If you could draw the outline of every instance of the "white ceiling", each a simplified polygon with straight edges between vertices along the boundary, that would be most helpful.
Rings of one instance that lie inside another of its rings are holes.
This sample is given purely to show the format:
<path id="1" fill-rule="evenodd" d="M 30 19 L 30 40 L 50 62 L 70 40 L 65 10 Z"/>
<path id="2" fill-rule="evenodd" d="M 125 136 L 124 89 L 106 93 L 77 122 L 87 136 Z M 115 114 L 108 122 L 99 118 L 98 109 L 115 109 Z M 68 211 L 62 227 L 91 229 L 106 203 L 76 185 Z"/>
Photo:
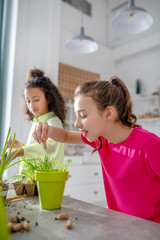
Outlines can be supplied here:
<path id="1" fill-rule="evenodd" d="M 111 28 L 110 23 L 110 19 L 121 9 L 127 7 L 129 1 L 125 0 L 106 0 L 107 5 L 106 16 L 106 21 L 108 22 L 107 27 L 106 46 L 113 48 L 118 47 L 124 45 L 133 41 L 139 40 L 147 37 L 155 35 L 160 32 L 160 0 L 135 0 L 135 6 L 141 7 L 143 8 L 151 14 L 154 20 L 153 24 L 152 24 L 151 28 L 146 31 L 145 32 L 133 35 L 127 35 L 116 32 L 112 29 Z"/>

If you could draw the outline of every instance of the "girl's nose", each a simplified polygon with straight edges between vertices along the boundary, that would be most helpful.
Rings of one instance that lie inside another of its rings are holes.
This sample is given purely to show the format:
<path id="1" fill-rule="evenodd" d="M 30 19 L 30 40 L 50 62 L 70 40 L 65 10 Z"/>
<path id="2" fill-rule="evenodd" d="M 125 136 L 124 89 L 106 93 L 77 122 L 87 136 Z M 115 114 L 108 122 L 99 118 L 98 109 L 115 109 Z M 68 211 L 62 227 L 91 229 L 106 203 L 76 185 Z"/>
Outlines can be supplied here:
<path id="1" fill-rule="evenodd" d="M 75 128 L 81 128 L 81 125 L 79 121 L 77 120 L 79 119 L 76 119 L 74 124 Z"/>
<path id="2" fill-rule="evenodd" d="M 35 104 L 33 104 L 35 103 L 31 101 L 30 104 L 30 108 L 33 109 Z"/>

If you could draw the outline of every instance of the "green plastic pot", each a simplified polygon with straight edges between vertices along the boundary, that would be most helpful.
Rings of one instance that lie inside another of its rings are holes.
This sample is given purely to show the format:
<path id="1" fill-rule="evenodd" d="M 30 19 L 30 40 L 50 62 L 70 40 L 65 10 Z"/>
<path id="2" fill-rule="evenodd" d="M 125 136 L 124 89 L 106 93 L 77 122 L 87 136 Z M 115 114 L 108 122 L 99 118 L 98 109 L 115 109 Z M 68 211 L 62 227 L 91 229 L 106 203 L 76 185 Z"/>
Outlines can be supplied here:
<path id="1" fill-rule="evenodd" d="M 0 239 L 7 240 L 9 240 L 9 232 L 7 226 L 7 220 L 5 208 L 4 203 L 4 199 L 2 198 L 1 191 L 0 192 Z"/>
<path id="2" fill-rule="evenodd" d="M 49 172 L 42 170 L 38 170 L 36 171 L 35 172 L 35 178 L 37 182 L 38 188 L 38 192 L 41 208 L 51 210 L 60 208 L 62 202 L 65 185 L 66 180 L 68 180 L 68 171 L 66 172 Z"/>

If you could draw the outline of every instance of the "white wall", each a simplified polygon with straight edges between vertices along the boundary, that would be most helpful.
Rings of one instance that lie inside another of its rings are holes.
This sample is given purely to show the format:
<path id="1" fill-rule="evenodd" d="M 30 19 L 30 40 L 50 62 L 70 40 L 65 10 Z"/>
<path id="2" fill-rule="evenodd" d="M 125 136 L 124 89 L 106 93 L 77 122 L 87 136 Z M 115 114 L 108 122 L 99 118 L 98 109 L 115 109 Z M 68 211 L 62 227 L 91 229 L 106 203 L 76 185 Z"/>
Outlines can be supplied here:
<path id="1" fill-rule="evenodd" d="M 59 54 L 59 34 L 60 16 L 59 12 L 60 8 L 60 1 L 45 0 L 19 0 L 18 23 L 17 30 L 16 53 L 15 59 L 14 78 L 14 85 L 12 101 L 12 110 L 11 125 L 13 126 L 13 130 L 16 131 L 18 138 L 25 142 L 27 138 L 30 125 L 22 120 L 22 113 L 20 104 L 23 91 L 24 82 L 26 81 L 26 73 L 31 67 L 36 66 L 42 68 L 55 84 L 57 83 L 57 73 Z"/>
<path id="2" fill-rule="evenodd" d="M 105 31 L 100 31 L 100 28 L 96 24 L 97 15 L 94 14 L 100 14 L 101 18 L 100 18 L 103 23 L 102 27 L 104 28 L 105 3 L 106 4 L 105 0 L 101 0 L 101 6 L 94 0 L 93 14 L 92 18 L 84 16 L 84 23 L 89 24 L 88 29 L 86 26 L 86 31 L 87 35 L 93 34 L 92 37 L 95 38 L 98 31 L 98 39 L 100 43 L 98 51 L 92 54 L 84 55 L 77 55 L 72 53 L 65 49 L 64 44 L 72 35 L 79 31 L 80 21 L 80 12 L 64 3 L 59 0 L 19 0 L 18 16 L 17 35 L 16 48 L 15 63 L 13 83 L 14 84 L 12 100 L 12 104 L 11 125 L 13 129 L 17 134 L 17 138 L 25 142 L 27 138 L 30 125 L 22 119 L 21 107 L 20 104 L 23 91 L 23 87 L 26 77 L 26 73 L 33 65 L 42 68 L 55 84 L 57 84 L 58 76 L 58 62 L 66 63 L 83 69 L 101 74 L 102 78 L 107 79 L 114 71 L 111 50 L 103 45 L 105 42 Z M 96 5 L 98 8 L 98 12 L 96 12 Z"/>
<path id="3" fill-rule="evenodd" d="M 91 18 L 84 16 L 84 24 L 86 24 L 86 34 L 90 35 L 98 41 L 99 47 L 98 51 L 95 53 L 87 55 L 74 55 L 64 48 L 64 44 L 71 36 L 79 31 L 80 23 L 80 12 L 64 3 L 60 0 L 18 0 L 17 27 L 14 66 L 12 83 L 13 81 L 13 89 L 11 89 L 11 101 L 10 105 L 11 113 L 9 121 L 12 128 L 12 132 L 16 132 L 17 139 L 25 143 L 27 139 L 31 124 L 29 124 L 22 119 L 21 100 L 23 93 L 23 88 L 27 71 L 33 66 L 42 68 L 54 83 L 57 84 L 58 76 L 58 63 L 61 62 L 69 64 L 83 69 L 101 74 L 102 78 L 107 79 L 113 72 L 113 64 L 112 60 L 111 49 L 104 47 L 105 39 L 105 31 L 102 31 L 96 23 L 98 16 L 100 15 L 99 20 L 103 29 L 105 28 L 105 7 L 106 3 L 105 0 L 101 0 L 101 6 L 94 0 L 93 17 Z M 17 166 L 15 169 L 11 168 L 12 174 L 9 171 L 9 175 L 13 175 L 13 173 L 17 171 Z"/>
<path id="4" fill-rule="evenodd" d="M 90 17 L 83 13 L 83 24 L 85 28 L 85 34 L 92 37 L 99 45 L 99 49 L 95 52 L 91 54 L 79 55 L 73 53 L 64 48 L 64 44 L 67 40 L 73 36 L 78 34 L 79 32 L 81 21 L 81 15 L 80 11 L 79 11 L 65 3 L 62 3 L 61 18 L 61 25 L 60 50 L 59 61 L 83 69 L 90 71 L 96 72 L 100 74 L 102 79 L 106 79 L 114 73 L 114 65 L 112 57 L 112 53 L 111 49 L 105 46 L 106 38 L 106 34 L 107 34 L 105 30 L 107 25 L 106 17 L 107 1 L 103 0 L 98 1 L 94 0 L 90 0 L 92 7 L 92 16 Z"/>
<path id="5" fill-rule="evenodd" d="M 22 141 L 26 142 L 30 125 L 22 119 L 21 107 L 20 104 L 21 100 L 23 85 L 25 81 L 27 72 L 33 65 L 42 68 L 55 84 L 57 84 L 58 74 L 58 62 L 62 62 L 86 70 L 100 73 L 102 79 L 107 79 L 112 75 L 119 75 L 125 82 L 131 92 L 131 96 L 135 94 L 135 82 L 137 78 L 141 79 L 144 86 L 151 92 L 155 91 L 159 85 L 160 70 L 159 66 L 160 58 L 160 37 L 159 32 L 154 34 L 150 37 L 143 36 L 138 40 L 131 41 L 125 45 L 119 46 L 113 49 L 106 46 L 107 40 L 110 37 L 106 31 L 108 27 L 109 22 L 106 15 L 108 11 L 108 0 L 87 0 L 92 3 L 93 13 L 92 17 L 83 16 L 83 20 L 85 28 L 85 33 L 95 39 L 99 45 L 98 51 L 94 53 L 85 55 L 80 55 L 74 54 L 65 49 L 64 44 L 70 37 L 78 33 L 80 25 L 81 14 L 79 11 L 60 0 L 18 0 L 18 5 L 17 26 L 13 82 L 13 87 L 11 95 L 11 113 L 10 120 L 13 131 L 17 133 L 17 138 Z M 160 1 L 154 0 L 153 8 L 157 10 L 160 6 Z"/>
<path id="6" fill-rule="evenodd" d="M 11 106 L 10 104 L 11 111 L 11 115 L 9 121 L 12 128 L 12 133 L 16 132 L 16 138 L 21 141 L 25 143 L 27 139 L 31 124 L 28 124 L 22 117 L 21 100 L 23 93 L 23 89 L 27 71 L 32 67 L 35 66 L 42 68 L 55 84 L 57 83 L 57 74 L 59 54 L 59 48 L 60 16 L 59 12 L 60 8 L 61 1 L 43 0 L 18 0 L 18 7 L 16 43 L 15 50 L 14 69 L 13 84 Z M 8 174 L 13 176 L 16 172 L 18 167 L 17 165 L 11 169 L 9 169 Z"/>
<path id="7" fill-rule="evenodd" d="M 115 73 L 120 75 L 122 79 L 123 79 L 128 83 L 128 87 L 130 91 L 132 96 L 135 97 L 136 81 L 138 79 L 140 79 L 142 86 L 142 93 L 145 88 L 147 90 L 147 94 L 150 95 L 154 92 L 158 91 L 158 89 L 160 86 L 160 70 L 159 66 L 160 58 L 160 33 L 158 33 L 154 35 L 143 40 L 137 41 L 132 42 L 127 45 L 114 49 L 113 52 L 115 64 Z"/>
<path id="8" fill-rule="evenodd" d="M 113 49 L 105 46 L 108 33 L 104 30 L 108 27 L 109 22 L 106 15 L 108 10 L 108 0 L 90 0 L 92 7 L 92 18 L 84 14 L 83 19 L 86 34 L 91 36 L 96 40 L 99 45 L 98 51 L 94 53 L 85 55 L 80 55 L 74 54 L 65 49 L 64 44 L 68 39 L 79 31 L 81 16 L 79 11 L 60 0 L 18 0 L 18 6 L 17 27 L 15 55 L 13 83 L 11 111 L 11 123 L 13 131 L 16 131 L 17 137 L 23 141 L 27 141 L 26 140 L 30 126 L 22 120 L 20 103 L 27 71 L 33 66 L 41 67 L 52 80 L 57 85 L 58 73 L 58 62 L 61 62 L 90 71 L 100 73 L 102 79 L 107 79 L 112 75 L 118 75 L 125 81 L 133 96 L 135 92 L 135 82 L 137 78 L 142 79 L 143 87 L 150 89 L 150 92 L 155 91 L 159 85 L 160 70 L 158 65 L 160 56 L 159 50 L 160 42 L 160 34 L 158 32 L 151 36 L 146 38 L 141 37 L 139 41 L 135 40 L 125 45 L 120 46 Z M 151 12 L 154 14 L 160 6 L 160 1 L 154 0 L 155 4 Z M 156 20 L 154 28 L 157 28 L 158 20 Z M 152 7 L 148 3 L 147 7 Z"/>

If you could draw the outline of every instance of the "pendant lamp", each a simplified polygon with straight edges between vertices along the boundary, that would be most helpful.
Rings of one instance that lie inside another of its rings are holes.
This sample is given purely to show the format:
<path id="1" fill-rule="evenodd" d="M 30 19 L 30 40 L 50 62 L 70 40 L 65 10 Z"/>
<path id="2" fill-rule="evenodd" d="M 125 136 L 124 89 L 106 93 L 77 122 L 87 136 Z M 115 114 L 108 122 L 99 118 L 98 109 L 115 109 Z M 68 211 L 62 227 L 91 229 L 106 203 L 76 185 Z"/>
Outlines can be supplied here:
<path id="1" fill-rule="evenodd" d="M 98 48 L 98 44 L 90 37 L 85 35 L 85 33 L 83 25 L 83 9 L 81 12 L 81 25 L 80 29 L 79 34 L 74 36 L 68 40 L 65 44 L 65 47 L 69 50 L 74 53 L 83 54 L 91 53 L 96 51 Z"/>
<path id="2" fill-rule="evenodd" d="M 134 0 L 128 0 L 128 7 L 125 8 L 120 10 L 115 16 L 112 20 L 111 23 L 112 28 L 117 31 L 126 34 L 136 34 L 145 31 L 149 28 L 150 28 L 153 22 L 153 19 L 151 15 L 144 9 L 140 7 L 136 7 L 134 3 Z"/>

